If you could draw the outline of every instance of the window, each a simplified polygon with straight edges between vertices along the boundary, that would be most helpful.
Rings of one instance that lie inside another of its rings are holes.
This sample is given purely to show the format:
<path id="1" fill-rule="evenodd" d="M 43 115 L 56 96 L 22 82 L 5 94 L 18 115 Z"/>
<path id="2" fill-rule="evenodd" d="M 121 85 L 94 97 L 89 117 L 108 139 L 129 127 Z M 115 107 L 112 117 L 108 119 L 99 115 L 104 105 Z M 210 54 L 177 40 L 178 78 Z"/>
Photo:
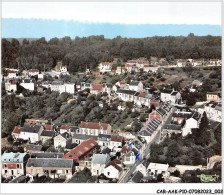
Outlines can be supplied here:
<path id="1" fill-rule="evenodd" d="M 7 164 L 3 165 L 6 167 L 4 168 L 7 168 Z"/>
<path id="2" fill-rule="evenodd" d="M 108 177 L 110 174 L 110 172 L 107 172 Z"/>
<path id="3" fill-rule="evenodd" d="M 19 164 L 17 164 L 17 169 L 19 169 Z"/>
<path id="4" fill-rule="evenodd" d="M 88 162 L 86 162 L 86 165 L 88 165 Z"/>
<path id="5" fill-rule="evenodd" d="M 41 170 L 37 169 L 37 173 L 40 173 L 40 171 Z"/>
<path id="6" fill-rule="evenodd" d="M 33 173 L 33 169 L 31 169 L 31 173 Z"/>
<path id="7" fill-rule="evenodd" d="M 7 172 L 7 170 L 5 170 L 5 175 Z"/>
<path id="8" fill-rule="evenodd" d="M 66 174 L 70 173 L 69 172 L 69 170 L 66 170 Z"/>
<path id="9" fill-rule="evenodd" d="M 99 170 L 97 170 L 97 174 L 99 174 Z"/>

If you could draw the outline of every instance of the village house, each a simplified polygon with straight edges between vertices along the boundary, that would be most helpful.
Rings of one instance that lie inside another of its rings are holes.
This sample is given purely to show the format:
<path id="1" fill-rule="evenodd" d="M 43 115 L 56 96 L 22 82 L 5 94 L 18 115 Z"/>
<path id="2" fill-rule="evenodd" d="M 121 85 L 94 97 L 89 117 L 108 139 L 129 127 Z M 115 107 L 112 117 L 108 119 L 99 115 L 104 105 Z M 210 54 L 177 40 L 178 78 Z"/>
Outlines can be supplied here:
<path id="1" fill-rule="evenodd" d="M 151 72 L 155 73 L 158 72 L 159 68 L 159 65 L 148 65 L 150 66 L 146 67 L 146 70 L 149 70 L 146 72 Z M 145 68 L 145 67 L 144 66 L 144 68 Z"/>
<path id="2" fill-rule="evenodd" d="M 24 88 L 28 90 L 33 91 L 34 91 L 36 87 L 36 83 L 34 83 L 34 81 L 30 79 L 25 79 L 19 84 Z"/>
<path id="3" fill-rule="evenodd" d="M 106 154 L 93 154 L 92 161 L 92 168 L 91 170 L 92 176 L 98 176 L 102 174 L 103 172 L 104 174 L 104 171 L 105 167 L 109 164 L 110 160 L 110 156 Z"/>
<path id="4" fill-rule="evenodd" d="M 153 177 L 158 176 L 160 174 L 162 174 L 163 178 L 168 177 L 169 177 L 170 173 L 169 170 L 169 166 L 168 164 L 154 163 L 150 163 L 147 169 L 148 170 L 148 174 Z"/>
<path id="5" fill-rule="evenodd" d="M 124 154 L 122 158 L 122 160 L 125 166 L 126 165 L 132 165 L 134 164 L 136 160 L 136 156 L 138 155 L 138 151 L 134 148 L 133 148 L 129 151 L 127 148 L 127 153 Z"/>
<path id="6" fill-rule="evenodd" d="M 42 151 L 43 147 L 42 145 L 30 144 L 29 144 L 25 147 L 25 151 L 28 153 L 32 153 L 34 152 L 37 153 L 41 153 L 45 151 Z"/>
<path id="7" fill-rule="evenodd" d="M 189 119 L 192 115 L 193 111 L 192 113 L 191 109 L 185 106 L 186 107 L 177 106 L 176 109 L 177 110 L 173 113 L 172 118 L 172 122 L 175 124 L 181 124 L 185 121 L 183 120 Z"/>
<path id="8" fill-rule="evenodd" d="M 69 147 L 67 146 L 71 145 L 72 141 L 72 138 L 69 133 L 65 132 L 62 134 L 60 134 L 55 137 L 54 138 L 54 147 L 57 148 L 61 147 L 64 148 Z"/>
<path id="9" fill-rule="evenodd" d="M 104 175 L 109 178 L 114 179 L 119 179 L 122 173 L 122 169 L 123 171 L 122 167 L 121 162 L 120 160 L 115 159 L 109 163 L 105 168 L 104 171 Z"/>
<path id="10" fill-rule="evenodd" d="M 85 141 L 91 138 L 94 140 L 97 140 L 97 136 L 88 135 L 84 134 L 78 134 L 74 133 L 72 137 L 72 143 L 80 144 Z"/>
<path id="11" fill-rule="evenodd" d="M 116 148 L 120 147 L 121 149 L 124 143 L 124 137 L 116 135 L 111 135 L 111 139 L 109 143 L 109 148 L 111 149 L 115 147 Z"/>
<path id="12" fill-rule="evenodd" d="M 39 71 L 40 70 L 34 69 L 30 69 L 28 72 L 28 76 L 32 77 L 30 76 L 36 76 L 37 75 L 38 77 Z"/>
<path id="13" fill-rule="evenodd" d="M 6 178 L 11 176 L 16 177 L 21 176 L 19 175 L 24 175 L 25 171 L 25 167 L 28 159 L 29 157 L 29 155 L 25 153 L 14 153 L 10 152 L 12 153 L 6 153 L 2 154 L 1 161 L 2 166 L 1 173 L 2 177 Z"/>
<path id="14" fill-rule="evenodd" d="M 73 160 L 69 160 L 53 158 L 30 158 L 27 163 L 26 168 L 26 174 L 27 176 L 31 176 L 31 178 L 37 175 L 39 176 L 46 175 L 46 173 L 49 177 L 54 178 L 71 178 L 73 174 Z"/>
<path id="15" fill-rule="evenodd" d="M 164 127 L 164 128 L 161 135 L 163 137 L 165 135 L 170 137 L 173 133 L 176 134 L 181 134 L 182 132 L 182 126 L 177 124 L 166 124 Z"/>
<path id="16" fill-rule="evenodd" d="M 119 74 L 123 74 L 128 71 L 127 70 L 125 67 L 119 66 L 118 66 L 116 70 L 116 74 L 121 75 Z"/>
<path id="17" fill-rule="evenodd" d="M 186 62 L 182 60 L 178 60 L 177 62 L 177 66 L 180 67 L 184 67 L 186 64 Z"/>
<path id="18" fill-rule="evenodd" d="M 129 86 L 129 90 L 140 92 L 144 91 L 143 90 L 143 83 L 140 81 L 133 81 L 131 82 L 130 82 Z"/>
<path id="19" fill-rule="evenodd" d="M 73 81 L 69 83 L 64 83 L 64 84 L 65 91 L 63 91 L 71 94 L 74 94 L 75 92 L 76 87 L 76 83 L 77 82 Z"/>
<path id="20" fill-rule="evenodd" d="M 139 95 L 139 92 L 131 90 L 118 89 L 116 92 L 116 95 L 117 93 L 119 99 L 121 99 L 121 100 L 126 102 L 129 101 L 131 102 L 134 101 L 134 95 Z"/>
<path id="21" fill-rule="evenodd" d="M 92 89 L 92 85 L 93 84 L 89 83 L 82 82 L 81 85 L 81 90 L 88 89 L 92 90 L 90 89 Z"/>
<path id="22" fill-rule="evenodd" d="M 68 69 L 67 71 L 67 66 L 61 66 L 60 68 L 60 72 L 63 73 L 67 73 Z"/>
<path id="23" fill-rule="evenodd" d="M 192 133 L 191 130 L 197 128 L 199 128 L 200 123 L 202 116 L 203 115 L 198 112 L 196 110 L 192 115 L 192 117 L 186 120 L 185 124 L 182 130 L 182 136 L 185 136 Z"/>
<path id="24" fill-rule="evenodd" d="M 207 102 L 213 101 L 217 102 L 221 102 L 221 94 L 219 93 L 209 92 L 206 94 Z"/>
<path id="25" fill-rule="evenodd" d="M 25 119 L 25 123 L 32 124 L 40 125 L 44 125 L 48 123 L 48 120 L 44 120 L 32 118 L 33 119 Z"/>
<path id="26" fill-rule="evenodd" d="M 37 142 L 41 140 L 40 137 L 41 134 L 43 130 L 43 126 L 39 125 L 34 124 L 36 123 L 31 123 L 29 124 L 24 124 L 24 125 L 21 130 L 19 138 L 24 139 L 22 140 L 27 140 L 31 143 L 33 143 Z"/>
<path id="27" fill-rule="evenodd" d="M 77 170 L 81 170 L 85 168 L 85 167 L 90 168 L 91 168 L 91 159 L 92 155 L 96 152 L 96 149 L 98 145 L 97 142 L 92 139 L 88 139 L 90 140 L 83 141 L 80 145 L 76 146 L 76 147 L 66 154 L 65 154 L 63 158 L 66 159 L 72 159 L 74 162 Z"/>
<path id="28" fill-rule="evenodd" d="M 55 135 L 55 132 L 51 130 L 46 130 L 42 131 L 40 138 L 43 145 L 46 141 L 50 140 L 54 140 L 53 139 Z"/>
<path id="29" fill-rule="evenodd" d="M 16 78 L 17 76 L 15 71 L 9 71 L 8 74 L 7 78 L 10 79 Z"/>
<path id="30" fill-rule="evenodd" d="M 109 124 L 99 123 L 85 122 L 81 122 L 79 131 L 77 131 L 77 134 L 84 134 L 88 135 L 97 136 L 100 134 L 111 134 L 111 126 Z"/>
<path id="31" fill-rule="evenodd" d="M 55 91 L 60 93 L 60 94 L 64 92 L 65 92 L 65 87 L 63 81 L 53 81 L 50 86 L 51 90 L 51 91 Z"/>
<path id="32" fill-rule="evenodd" d="M 112 70 L 112 67 L 110 63 L 108 62 L 101 62 L 98 67 L 99 67 L 99 71 L 102 73 L 109 72 Z"/>
<path id="33" fill-rule="evenodd" d="M 20 135 L 22 128 L 23 127 L 15 126 L 13 132 L 12 130 L 12 134 L 11 134 L 14 140 L 21 138 L 20 137 Z"/>
<path id="34" fill-rule="evenodd" d="M 91 88 L 90 93 L 97 95 L 97 94 L 102 92 L 103 88 L 103 85 L 101 84 L 93 84 L 92 86 L 92 90 Z"/>
<path id="35" fill-rule="evenodd" d="M 104 85 L 103 83 L 102 92 L 107 92 L 108 95 L 110 95 L 112 91 L 113 87 L 113 84 L 109 83 L 105 83 Z"/>
<path id="36" fill-rule="evenodd" d="M 199 111 L 202 115 L 204 111 L 205 113 L 206 111 L 206 114 L 208 119 L 213 121 L 222 122 L 222 107 L 221 103 L 216 102 L 212 101 L 211 101 L 207 103 L 198 108 L 198 113 Z"/>
<path id="37" fill-rule="evenodd" d="M 139 164 L 136 168 L 136 171 L 138 171 L 142 173 L 143 177 L 148 177 L 148 172 L 147 168 L 149 164 L 150 163 L 146 160 L 143 161 L 143 162 Z"/>
<path id="38" fill-rule="evenodd" d="M 99 146 L 104 147 L 108 147 L 110 143 L 111 139 L 111 135 L 107 134 L 99 134 L 98 137 L 98 142 Z"/>
<path id="39" fill-rule="evenodd" d="M 76 133 L 79 129 L 79 127 L 75 126 L 71 126 L 68 131 L 71 136 L 73 136 L 75 133 L 76 135 Z"/>
<path id="40" fill-rule="evenodd" d="M 170 105 L 179 104 L 181 101 L 181 94 L 179 92 L 172 90 L 165 90 L 161 91 L 161 96 L 160 94 L 161 101 L 165 102 L 169 102 L 172 104 Z"/>
<path id="41" fill-rule="evenodd" d="M 68 132 L 70 128 L 70 126 L 68 125 L 62 125 L 60 128 L 60 134 L 62 134 L 66 132 L 68 133 Z"/>
<path id="42" fill-rule="evenodd" d="M 17 81 L 8 81 L 6 82 L 5 83 L 5 90 L 8 92 L 16 92 L 17 90 Z"/>

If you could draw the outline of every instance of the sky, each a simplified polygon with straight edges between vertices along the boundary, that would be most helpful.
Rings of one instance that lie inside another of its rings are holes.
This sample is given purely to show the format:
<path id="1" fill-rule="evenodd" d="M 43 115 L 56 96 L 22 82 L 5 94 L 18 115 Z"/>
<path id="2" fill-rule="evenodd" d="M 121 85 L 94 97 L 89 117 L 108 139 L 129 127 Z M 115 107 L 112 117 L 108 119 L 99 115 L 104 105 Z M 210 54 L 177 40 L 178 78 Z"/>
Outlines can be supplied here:
<path id="1" fill-rule="evenodd" d="M 196 25 L 198 29 L 194 32 L 201 34 L 221 35 L 221 2 L 62 2 L 2 2 L 2 12 L 3 30 L 2 36 L 8 37 L 12 36 L 16 37 L 21 35 L 34 37 L 35 36 L 40 36 L 46 32 L 50 37 L 51 31 L 53 36 L 57 36 L 57 32 L 53 32 L 45 26 L 51 21 L 60 27 L 61 28 L 65 28 L 68 24 L 76 26 L 81 23 L 83 26 L 75 33 L 80 36 L 95 34 L 96 31 L 92 32 L 93 27 L 97 28 L 102 27 L 100 33 L 104 34 L 103 30 L 104 28 L 101 24 L 109 25 L 111 28 L 104 30 L 113 30 L 116 26 L 117 36 L 122 35 L 126 36 L 129 32 L 130 28 L 137 33 L 136 37 L 140 36 L 137 30 L 140 26 L 142 31 L 146 31 L 141 36 L 147 36 L 147 34 L 154 37 L 157 33 L 161 34 L 161 32 L 155 30 L 160 25 L 165 25 L 164 34 L 174 35 L 179 33 L 173 31 L 177 30 L 173 25 Z M 192 31 L 192 28 L 188 28 L 185 26 L 185 30 L 182 29 L 183 35 Z M 36 22 L 36 30 L 34 25 L 33 27 L 33 31 L 28 29 L 31 22 Z M 115 36 L 113 32 L 105 34 L 106 36 L 111 37 Z M 38 33 L 38 29 L 42 25 L 43 27 L 42 32 Z M 203 33 L 198 30 L 201 25 L 206 25 L 202 27 Z M 64 29 L 64 34 L 68 35 L 72 34 Z M 14 24 L 14 30 L 9 26 Z M 60 29 L 58 35 L 58 36 L 62 36 Z M 172 28 L 168 27 L 168 25 L 172 24 Z"/>

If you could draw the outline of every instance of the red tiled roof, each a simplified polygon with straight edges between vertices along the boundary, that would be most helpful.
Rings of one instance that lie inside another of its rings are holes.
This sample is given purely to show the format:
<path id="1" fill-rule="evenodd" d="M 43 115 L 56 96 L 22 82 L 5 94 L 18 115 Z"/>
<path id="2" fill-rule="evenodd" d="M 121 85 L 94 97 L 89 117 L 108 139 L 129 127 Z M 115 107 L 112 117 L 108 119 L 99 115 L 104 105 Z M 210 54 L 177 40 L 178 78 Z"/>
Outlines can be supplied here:
<path id="1" fill-rule="evenodd" d="M 111 137 L 111 141 L 120 142 L 121 142 L 125 139 L 121 136 L 112 135 Z"/>
<path id="2" fill-rule="evenodd" d="M 108 124 L 103 124 L 87 122 L 83 122 L 80 124 L 80 128 L 96 129 L 100 130 L 102 127 L 103 130 L 107 130 L 108 128 Z"/>
<path id="3" fill-rule="evenodd" d="M 125 67 L 132 67 L 132 65 L 125 65 Z"/>
<path id="4" fill-rule="evenodd" d="M 11 85 L 16 85 L 17 83 L 17 81 L 13 81 L 12 80 Z"/>
<path id="5" fill-rule="evenodd" d="M 67 130 L 71 127 L 68 125 L 62 125 L 60 129 L 65 129 Z"/>
<path id="6" fill-rule="evenodd" d="M 122 163 L 120 162 L 122 161 L 120 161 L 116 159 L 115 159 L 109 163 L 106 167 L 109 167 L 111 165 L 119 171 L 122 171 L 122 168 L 119 166 L 117 165 Z"/>
<path id="7" fill-rule="evenodd" d="M 110 65 L 110 63 L 108 62 L 102 62 L 101 65 Z"/>
<path id="8" fill-rule="evenodd" d="M 10 74 L 12 73 L 16 74 L 16 72 L 12 71 L 7 72 Z"/>
<path id="9" fill-rule="evenodd" d="M 73 159 L 73 160 L 78 162 L 80 159 L 80 157 L 84 156 L 98 145 L 98 143 L 92 139 L 91 139 L 84 141 L 79 145 L 66 154 L 65 154 L 63 158 L 66 159 Z"/>
<path id="10" fill-rule="evenodd" d="M 146 93 L 141 93 L 137 96 L 140 97 L 146 97 Z"/>
<path id="11" fill-rule="evenodd" d="M 123 146 L 122 150 L 121 151 L 122 154 L 124 154 L 132 150 L 129 148 L 126 147 L 128 146 Z"/>
<path id="12" fill-rule="evenodd" d="M 158 65 L 153 65 L 153 67 L 158 67 Z"/>
<path id="13" fill-rule="evenodd" d="M 39 72 L 39 70 L 37 69 L 30 69 L 29 72 Z"/>
<path id="14" fill-rule="evenodd" d="M 22 129 L 22 127 L 18 127 L 16 126 L 13 131 L 13 133 L 17 134 L 21 134 L 20 133 Z"/>
<path id="15" fill-rule="evenodd" d="M 120 81 L 120 84 L 125 84 L 127 82 L 123 81 Z"/>
<path id="16" fill-rule="evenodd" d="M 102 84 L 94 84 L 93 86 L 93 90 L 101 91 L 103 86 Z"/>
<path id="17" fill-rule="evenodd" d="M 45 125 L 44 128 L 46 130 L 52 130 L 52 125 Z"/>

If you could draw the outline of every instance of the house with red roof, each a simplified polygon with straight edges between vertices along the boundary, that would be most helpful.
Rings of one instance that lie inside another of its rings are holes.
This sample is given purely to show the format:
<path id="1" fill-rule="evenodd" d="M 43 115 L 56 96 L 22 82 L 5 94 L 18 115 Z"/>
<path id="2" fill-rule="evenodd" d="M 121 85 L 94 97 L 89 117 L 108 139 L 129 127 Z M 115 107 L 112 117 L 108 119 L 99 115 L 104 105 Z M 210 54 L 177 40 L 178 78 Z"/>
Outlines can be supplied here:
<path id="1" fill-rule="evenodd" d="M 88 135 L 97 136 L 100 134 L 111 134 L 111 125 L 103 123 L 99 123 L 85 122 L 81 122 L 80 126 L 79 131 L 76 132 L 79 134 L 84 134 Z"/>
<path id="2" fill-rule="evenodd" d="M 115 159 L 109 163 L 105 168 L 104 171 L 104 175 L 109 178 L 114 179 L 119 179 L 122 173 L 122 169 L 123 171 L 121 161 L 117 159 Z"/>
<path id="3" fill-rule="evenodd" d="M 112 135 L 111 138 L 109 145 L 110 148 L 117 147 L 115 148 L 119 147 L 122 147 L 124 144 L 124 137 L 116 135 Z"/>
<path id="4" fill-rule="evenodd" d="M 60 134 L 62 134 L 69 131 L 70 126 L 68 125 L 62 125 L 60 128 Z"/>
<path id="5" fill-rule="evenodd" d="M 28 75 L 31 76 L 35 76 L 39 74 L 39 70 L 37 69 L 31 69 L 28 71 Z"/>
<path id="6" fill-rule="evenodd" d="M 91 89 L 90 93 L 97 95 L 97 94 L 102 92 L 103 88 L 103 85 L 101 84 L 93 84 Z"/>
<path id="7" fill-rule="evenodd" d="M 98 67 L 100 72 L 102 73 L 109 72 L 112 70 L 112 65 L 108 62 L 101 62 Z"/>
<path id="8" fill-rule="evenodd" d="M 9 92 L 16 92 L 17 90 L 17 81 L 8 81 L 6 82 L 5 83 L 5 90 Z"/>
<path id="9" fill-rule="evenodd" d="M 22 127 L 16 126 L 15 127 L 12 133 L 13 134 L 11 134 L 14 140 L 18 139 L 20 136 L 20 132 L 21 134 Z"/>
<path id="10" fill-rule="evenodd" d="M 15 78 L 16 76 L 16 72 L 14 71 L 9 71 L 8 74 L 8 76 L 6 77 L 11 78 Z"/>
<path id="11" fill-rule="evenodd" d="M 90 140 L 83 141 L 80 145 L 76 146 L 76 147 L 66 154 L 64 155 L 63 159 L 72 159 L 75 163 L 79 163 L 79 162 L 88 158 L 93 155 L 96 150 L 97 145 L 98 146 L 97 142 L 92 139 L 88 139 Z"/>

